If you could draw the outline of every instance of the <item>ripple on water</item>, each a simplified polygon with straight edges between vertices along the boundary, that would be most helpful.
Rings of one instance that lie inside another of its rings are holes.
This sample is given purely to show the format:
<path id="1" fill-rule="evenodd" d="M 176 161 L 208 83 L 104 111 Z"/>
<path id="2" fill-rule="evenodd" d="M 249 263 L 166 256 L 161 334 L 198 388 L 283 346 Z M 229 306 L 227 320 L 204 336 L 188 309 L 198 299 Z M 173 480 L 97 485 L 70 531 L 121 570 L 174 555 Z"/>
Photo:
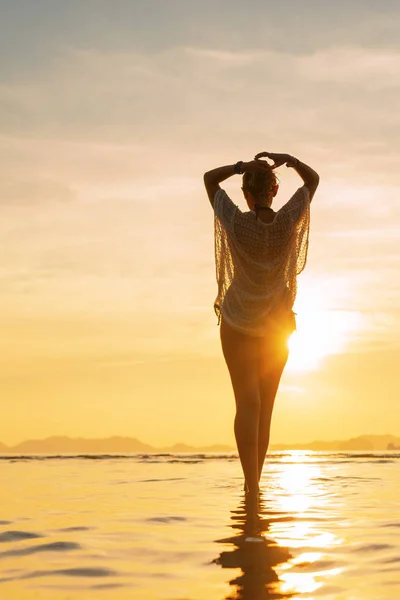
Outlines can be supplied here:
<path id="1" fill-rule="evenodd" d="M 153 517 L 146 519 L 146 522 L 154 522 L 167 523 L 179 521 L 178 522 L 186 521 L 189 520 L 185 517 L 177 516 L 170 516 L 168 517 Z"/>
<path id="2" fill-rule="evenodd" d="M 43 535 L 32 532 L 17 531 L 11 530 L 0 533 L 0 542 L 10 542 L 29 539 L 33 539 L 45 537 Z"/>
<path id="3" fill-rule="evenodd" d="M 61 528 L 56 531 L 63 532 L 72 532 L 83 531 L 87 531 L 95 529 L 94 527 L 82 526 L 70 526 L 72 527 Z"/>
<path id="4" fill-rule="evenodd" d="M 382 563 L 389 564 L 400 563 L 400 557 L 392 557 L 390 558 L 381 559 L 380 561 Z"/>
<path id="5" fill-rule="evenodd" d="M 154 479 L 150 479 L 138 480 L 138 483 L 157 482 L 170 481 L 182 481 L 186 479 L 184 478 L 156 478 Z"/>
<path id="6" fill-rule="evenodd" d="M 112 569 L 100 567 L 85 567 L 81 568 L 75 567 L 77 568 L 70 568 L 50 570 L 40 570 L 34 571 L 20 575 L 17 577 L 5 577 L 0 579 L 0 582 L 6 582 L 25 579 L 31 579 L 52 576 L 63 576 L 83 578 L 109 577 L 119 575 L 119 573 Z"/>
<path id="7" fill-rule="evenodd" d="M 394 547 L 390 544 L 380 544 L 376 543 L 378 544 L 367 544 L 361 545 L 350 550 L 352 552 L 361 553 L 365 553 L 376 552 L 384 550 L 393 550 Z"/>
<path id="8" fill-rule="evenodd" d="M 60 542 L 55 542 L 23 548 L 10 550 L 0 553 L 0 559 L 15 556 L 25 556 L 39 553 L 44 552 L 59 552 L 80 549 L 81 545 L 77 543 L 73 542 L 69 542 L 59 541 Z"/>

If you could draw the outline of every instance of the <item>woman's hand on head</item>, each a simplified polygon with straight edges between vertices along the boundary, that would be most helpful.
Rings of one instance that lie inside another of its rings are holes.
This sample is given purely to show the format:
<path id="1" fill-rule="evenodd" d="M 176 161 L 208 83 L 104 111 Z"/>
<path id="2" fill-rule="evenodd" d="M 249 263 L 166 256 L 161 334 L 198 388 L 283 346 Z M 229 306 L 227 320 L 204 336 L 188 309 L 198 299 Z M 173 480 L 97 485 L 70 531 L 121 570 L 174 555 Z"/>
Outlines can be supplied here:
<path id="1" fill-rule="evenodd" d="M 261 152 L 255 155 L 255 161 L 257 161 L 261 158 L 265 157 L 270 159 L 274 161 L 274 163 L 271 167 L 274 169 L 279 167 L 286 163 L 291 157 L 291 155 L 282 153 Z"/>
<path id="2" fill-rule="evenodd" d="M 244 162 L 243 165 L 242 169 L 244 172 L 253 173 L 251 174 L 265 170 L 268 170 L 272 167 L 266 161 L 260 160 L 256 160 L 255 158 L 255 160 L 248 162 Z"/>

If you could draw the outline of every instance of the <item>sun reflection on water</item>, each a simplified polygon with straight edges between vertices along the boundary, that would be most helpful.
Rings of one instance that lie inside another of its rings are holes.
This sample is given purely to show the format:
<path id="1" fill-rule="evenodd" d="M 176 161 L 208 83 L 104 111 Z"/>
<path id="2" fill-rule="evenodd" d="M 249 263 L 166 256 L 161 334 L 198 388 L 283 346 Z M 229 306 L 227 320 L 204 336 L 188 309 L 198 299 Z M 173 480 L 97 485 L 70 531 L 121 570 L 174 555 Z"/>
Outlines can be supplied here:
<path id="1" fill-rule="evenodd" d="M 271 526 L 271 532 L 278 543 L 282 543 L 291 550 L 300 549 L 304 547 L 318 549 L 319 551 L 302 552 L 288 561 L 280 571 L 281 591 L 301 594 L 306 593 L 312 593 L 320 589 L 324 584 L 323 580 L 329 579 L 341 572 L 341 568 L 323 568 L 324 562 L 328 549 L 340 545 L 343 541 L 331 532 L 323 530 L 324 516 L 329 513 L 329 498 L 323 484 L 324 478 L 323 466 L 312 453 L 296 451 L 285 455 L 285 460 L 278 463 L 274 479 L 275 485 L 273 493 L 280 511 L 294 518 L 289 521 L 278 521 Z"/>
<path id="2" fill-rule="evenodd" d="M 214 562 L 226 568 L 240 568 L 242 574 L 230 579 L 230 585 L 235 587 L 235 593 L 226 596 L 226 600 L 258 600 L 282 598 L 300 599 L 304 595 L 319 593 L 325 585 L 332 586 L 332 579 L 344 570 L 332 562 L 332 552 L 343 541 L 323 526 L 333 509 L 329 505 L 329 496 L 324 485 L 324 467 L 314 454 L 307 452 L 287 453 L 280 459 L 271 462 L 260 487 L 268 493 L 261 495 L 259 515 L 255 521 L 246 514 L 246 502 L 244 498 L 239 508 L 233 511 L 231 527 L 236 531 L 233 537 L 217 541 L 225 544 L 225 549 Z M 232 544 L 233 550 L 226 550 L 226 544 Z"/>

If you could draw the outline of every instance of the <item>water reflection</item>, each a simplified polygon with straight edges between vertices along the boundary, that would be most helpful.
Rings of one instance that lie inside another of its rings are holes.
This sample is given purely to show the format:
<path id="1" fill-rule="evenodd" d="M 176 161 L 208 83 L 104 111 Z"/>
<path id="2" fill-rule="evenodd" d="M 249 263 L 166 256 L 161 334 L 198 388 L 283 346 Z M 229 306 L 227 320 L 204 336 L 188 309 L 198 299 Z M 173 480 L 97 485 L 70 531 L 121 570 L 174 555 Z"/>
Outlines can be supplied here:
<path id="1" fill-rule="evenodd" d="M 222 566 L 222 568 L 241 569 L 242 573 L 228 582 L 235 588 L 233 594 L 226 595 L 226 600 L 261 600 L 285 598 L 292 598 L 294 593 L 279 592 L 279 578 L 274 567 L 286 563 L 291 557 L 289 549 L 283 546 L 279 546 L 276 542 L 265 535 L 269 530 L 271 518 L 261 516 L 267 512 L 263 499 L 260 495 L 260 513 L 258 517 L 251 516 L 252 512 L 247 504 L 244 494 L 237 510 L 231 511 L 231 527 L 237 531 L 237 536 L 216 540 L 217 543 L 230 544 L 234 549 L 222 551 L 213 562 Z"/>
<path id="2" fill-rule="evenodd" d="M 260 600 L 301 597 L 317 592 L 322 595 L 326 591 L 334 589 L 333 578 L 343 570 L 334 555 L 335 549 L 343 541 L 323 527 L 334 517 L 334 508 L 329 505 L 329 496 L 323 469 L 317 460 L 312 461 L 296 453 L 282 462 L 276 461 L 270 468 L 261 486 L 258 515 L 254 516 L 243 494 L 238 508 L 231 511 L 231 527 L 236 531 L 233 537 L 216 540 L 217 543 L 224 544 L 225 548 L 213 562 L 224 568 L 242 570 L 228 582 L 234 588 L 225 600 Z"/>

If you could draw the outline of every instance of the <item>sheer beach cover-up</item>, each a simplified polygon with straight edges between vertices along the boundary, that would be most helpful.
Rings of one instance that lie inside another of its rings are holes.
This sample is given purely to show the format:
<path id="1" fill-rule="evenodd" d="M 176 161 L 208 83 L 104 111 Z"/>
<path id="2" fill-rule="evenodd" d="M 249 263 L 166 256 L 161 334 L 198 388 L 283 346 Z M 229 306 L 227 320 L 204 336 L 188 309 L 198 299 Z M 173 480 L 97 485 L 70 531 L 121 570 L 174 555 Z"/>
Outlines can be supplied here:
<path id="1" fill-rule="evenodd" d="M 262 337 L 266 332 L 268 320 L 273 314 L 291 310 L 295 301 L 297 289 L 297 276 L 305 267 L 307 256 L 310 220 L 310 197 L 308 188 L 302 185 L 281 209 L 277 211 L 272 222 L 266 224 L 257 218 L 254 211 L 242 212 L 232 201 L 223 189 L 218 189 L 214 200 L 215 250 L 216 272 L 218 291 L 214 307 L 220 323 L 221 316 L 233 328 L 244 333 Z"/>

